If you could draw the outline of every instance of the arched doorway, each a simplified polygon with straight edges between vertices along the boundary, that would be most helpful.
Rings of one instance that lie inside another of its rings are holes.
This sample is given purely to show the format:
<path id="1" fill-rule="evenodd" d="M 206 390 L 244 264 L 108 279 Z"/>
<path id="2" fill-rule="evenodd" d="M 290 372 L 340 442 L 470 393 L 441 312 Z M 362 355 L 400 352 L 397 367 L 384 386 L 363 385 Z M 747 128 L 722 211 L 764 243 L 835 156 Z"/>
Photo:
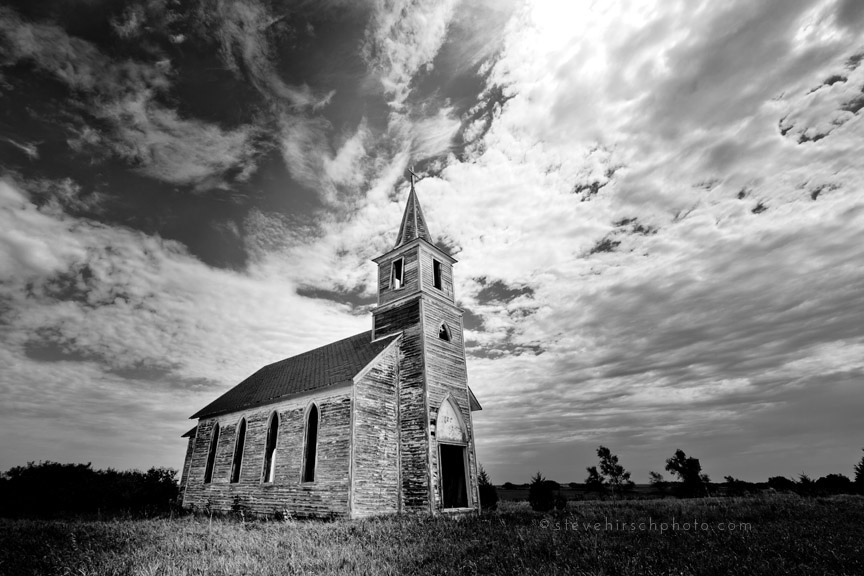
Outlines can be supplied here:
<path id="1" fill-rule="evenodd" d="M 467 447 L 468 443 L 467 432 L 459 409 L 452 397 L 446 397 L 438 412 L 436 431 L 436 435 L 438 443 L 438 454 L 441 501 L 443 509 L 467 508 L 470 504 L 470 496 L 468 476 L 468 466 Z"/>

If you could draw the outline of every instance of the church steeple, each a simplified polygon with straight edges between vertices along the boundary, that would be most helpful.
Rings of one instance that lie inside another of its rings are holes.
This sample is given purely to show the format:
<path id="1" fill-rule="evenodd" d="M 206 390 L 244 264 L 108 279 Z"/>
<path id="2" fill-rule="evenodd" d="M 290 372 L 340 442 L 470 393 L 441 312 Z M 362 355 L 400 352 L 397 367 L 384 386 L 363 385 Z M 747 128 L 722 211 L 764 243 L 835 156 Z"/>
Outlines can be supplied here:
<path id="1" fill-rule="evenodd" d="M 432 244 L 432 240 L 415 191 L 414 184 L 415 174 L 409 170 L 411 177 L 411 186 L 408 199 L 394 249 L 397 248 L 417 238 L 422 238 Z"/>

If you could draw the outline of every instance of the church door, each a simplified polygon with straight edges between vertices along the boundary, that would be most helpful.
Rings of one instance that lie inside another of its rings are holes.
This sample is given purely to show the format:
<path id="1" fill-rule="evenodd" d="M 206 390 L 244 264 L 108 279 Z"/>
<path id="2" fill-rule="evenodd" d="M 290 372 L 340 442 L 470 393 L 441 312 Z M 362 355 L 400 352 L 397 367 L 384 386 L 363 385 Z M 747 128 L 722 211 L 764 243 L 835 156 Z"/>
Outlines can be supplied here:
<path id="1" fill-rule="evenodd" d="M 441 466 L 441 477 L 443 508 L 463 508 L 468 507 L 465 462 L 465 446 L 445 444 L 439 444 L 439 454 Z"/>

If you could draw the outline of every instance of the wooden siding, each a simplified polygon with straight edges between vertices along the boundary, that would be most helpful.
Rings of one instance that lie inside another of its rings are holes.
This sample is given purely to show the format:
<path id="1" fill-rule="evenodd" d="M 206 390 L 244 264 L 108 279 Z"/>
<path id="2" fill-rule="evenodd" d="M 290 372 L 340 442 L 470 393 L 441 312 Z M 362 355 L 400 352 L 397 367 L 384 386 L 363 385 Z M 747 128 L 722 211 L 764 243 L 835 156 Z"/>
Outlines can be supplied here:
<path id="1" fill-rule="evenodd" d="M 442 403 L 449 394 L 459 407 L 468 437 L 467 453 L 468 459 L 468 472 L 469 506 L 479 507 L 479 494 L 477 484 L 477 467 L 474 443 L 473 427 L 468 396 L 466 363 L 465 359 L 462 314 L 461 310 L 454 305 L 444 302 L 437 298 L 424 297 L 422 306 L 425 346 L 425 361 L 427 397 L 430 425 L 437 425 L 437 413 Z M 430 432 L 430 468 L 433 509 L 441 509 L 441 499 L 437 442 L 434 432 Z M 438 332 L 441 322 L 445 322 L 450 330 L 452 340 L 446 341 L 439 338 Z"/>
<path id="2" fill-rule="evenodd" d="M 343 387 L 336 390 L 326 390 L 267 406 L 200 421 L 191 459 L 183 506 L 201 511 L 211 510 L 218 511 L 242 510 L 263 516 L 286 511 L 296 517 L 328 517 L 349 515 L 349 462 L 351 427 L 351 389 Z M 306 408 L 314 401 L 320 410 L 319 430 L 315 482 L 301 483 Z M 275 457 L 275 480 L 271 483 L 262 482 L 264 455 L 268 421 L 273 410 L 278 413 L 280 420 Z M 237 426 L 241 417 L 247 419 L 247 434 L 239 483 L 230 484 L 229 479 Z M 217 420 L 221 428 L 211 484 L 203 484 L 204 472 L 213 425 Z"/>
<path id="3" fill-rule="evenodd" d="M 421 274 L 421 278 L 423 289 L 431 294 L 439 296 L 451 302 L 455 301 L 452 266 L 448 261 L 425 246 L 424 245 L 419 258 Z M 434 287 L 434 280 L 433 261 L 436 260 L 441 263 L 442 288 L 438 289 Z"/>
<path id="4" fill-rule="evenodd" d="M 401 495 L 403 511 L 430 511 L 428 462 L 428 414 L 426 405 L 425 376 L 419 300 L 416 299 L 390 309 L 374 312 L 375 334 L 381 336 L 399 331 L 404 334 L 399 346 L 401 360 L 399 370 L 399 424 L 401 467 Z"/>
<path id="5" fill-rule="evenodd" d="M 416 245 L 406 250 L 393 253 L 379 263 L 379 305 L 383 305 L 416 292 L 420 286 L 418 276 L 419 272 L 418 257 L 419 249 Z M 390 283 L 391 265 L 393 261 L 403 257 L 403 286 L 398 289 L 391 289 Z"/>
<path id="6" fill-rule="evenodd" d="M 351 511 L 352 518 L 399 512 L 401 502 L 399 458 L 399 434 L 398 423 L 399 415 L 398 394 L 399 348 L 394 345 L 375 364 L 371 369 L 356 382 L 354 390 L 354 414 L 353 433 Z"/>

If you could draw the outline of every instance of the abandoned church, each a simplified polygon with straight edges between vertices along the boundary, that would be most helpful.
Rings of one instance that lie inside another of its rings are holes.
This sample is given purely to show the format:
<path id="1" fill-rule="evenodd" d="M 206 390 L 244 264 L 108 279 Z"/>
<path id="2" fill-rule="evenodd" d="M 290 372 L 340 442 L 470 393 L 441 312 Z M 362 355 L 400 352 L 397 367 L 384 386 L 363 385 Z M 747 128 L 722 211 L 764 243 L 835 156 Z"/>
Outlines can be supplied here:
<path id="1" fill-rule="evenodd" d="M 239 508 L 263 515 L 286 513 L 299 517 L 357 517 L 404 512 L 446 513 L 479 510 L 475 441 L 471 412 L 481 408 L 468 386 L 461 310 L 456 305 L 452 272 L 455 260 L 433 243 L 416 194 L 412 175 L 411 187 L 394 248 L 373 261 L 378 265 L 378 306 L 373 310 L 371 330 L 263 367 L 192 416 L 198 424 L 183 436 L 189 438 L 182 476 L 183 506 L 198 510 L 226 511 Z"/>

